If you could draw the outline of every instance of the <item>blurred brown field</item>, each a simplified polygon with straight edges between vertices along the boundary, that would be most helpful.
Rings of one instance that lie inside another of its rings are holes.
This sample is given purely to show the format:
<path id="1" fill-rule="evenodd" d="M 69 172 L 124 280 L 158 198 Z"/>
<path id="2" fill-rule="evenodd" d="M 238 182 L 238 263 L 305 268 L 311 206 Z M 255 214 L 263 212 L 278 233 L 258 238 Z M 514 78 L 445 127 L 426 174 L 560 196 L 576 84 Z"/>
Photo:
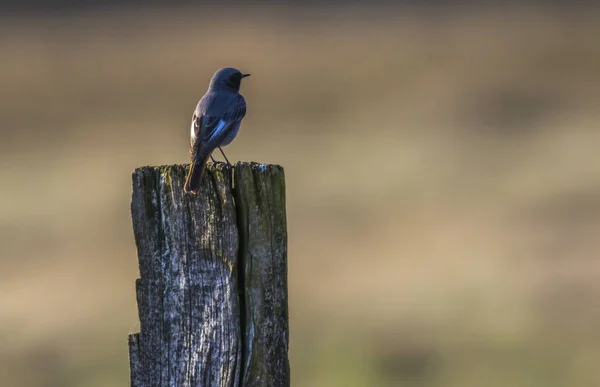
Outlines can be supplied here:
<path id="1" fill-rule="evenodd" d="M 138 330 L 134 283 L 138 268 L 129 215 L 130 172 L 140 165 L 184 163 L 188 160 L 189 118 L 215 69 L 231 65 L 253 74 L 241 87 L 250 108 L 237 140 L 226 149 L 229 158 L 282 164 L 287 180 L 292 386 L 599 386 L 600 261 L 600 45 L 598 12 L 561 12 L 538 8 L 499 10 L 481 9 L 452 12 L 387 12 L 386 16 L 333 13 L 296 20 L 273 13 L 196 15 L 197 9 L 12 17 L 0 19 L 0 373 L 3 386 L 122 386 L 128 384 L 127 334 Z"/>

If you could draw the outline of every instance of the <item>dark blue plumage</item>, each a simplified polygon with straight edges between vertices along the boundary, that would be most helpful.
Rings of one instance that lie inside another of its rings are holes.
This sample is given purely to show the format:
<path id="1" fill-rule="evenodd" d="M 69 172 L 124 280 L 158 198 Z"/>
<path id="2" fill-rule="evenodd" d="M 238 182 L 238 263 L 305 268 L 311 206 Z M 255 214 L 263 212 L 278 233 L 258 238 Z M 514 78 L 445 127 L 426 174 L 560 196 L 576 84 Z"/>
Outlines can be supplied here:
<path id="1" fill-rule="evenodd" d="M 244 97 L 239 92 L 241 79 L 251 74 L 243 74 L 235 68 L 222 68 L 213 75 L 207 92 L 200 100 L 193 115 L 191 125 L 191 164 L 184 188 L 186 192 L 196 193 L 200 186 L 206 163 L 214 150 L 231 143 L 237 134 L 246 112 L 246 103 Z"/>

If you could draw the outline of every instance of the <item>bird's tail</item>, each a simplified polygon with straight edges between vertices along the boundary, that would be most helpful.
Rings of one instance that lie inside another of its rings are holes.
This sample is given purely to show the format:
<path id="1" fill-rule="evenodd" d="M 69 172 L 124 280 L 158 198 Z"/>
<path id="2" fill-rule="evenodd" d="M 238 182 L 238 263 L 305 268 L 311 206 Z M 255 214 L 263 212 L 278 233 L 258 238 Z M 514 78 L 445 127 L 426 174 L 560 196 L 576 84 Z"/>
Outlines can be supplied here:
<path id="1" fill-rule="evenodd" d="M 190 165 L 189 171 L 184 187 L 184 192 L 189 193 L 196 194 L 200 188 L 206 165 L 207 161 L 211 154 L 200 158 L 199 157 L 200 161 L 193 161 Z"/>

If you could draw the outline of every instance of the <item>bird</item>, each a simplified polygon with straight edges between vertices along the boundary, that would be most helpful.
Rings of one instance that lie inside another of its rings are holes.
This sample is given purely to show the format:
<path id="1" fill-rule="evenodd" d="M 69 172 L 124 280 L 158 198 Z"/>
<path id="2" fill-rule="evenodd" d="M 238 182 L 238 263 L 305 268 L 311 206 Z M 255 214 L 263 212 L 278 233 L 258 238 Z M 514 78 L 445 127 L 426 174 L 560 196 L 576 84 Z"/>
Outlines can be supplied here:
<path id="1" fill-rule="evenodd" d="M 229 166 L 230 164 L 221 147 L 225 146 L 231 143 L 238 133 L 242 120 L 246 114 L 246 102 L 244 98 L 239 92 L 242 79 L 251 75 L 245 74 L 236 68 L 226 67 L 216 71 L 212 77 L 207 91 L 198 103 L 192 117 L 190 133 L 191 137 L 190 145 L 191 163 L 184 187 L 186 193 L 196 194 L 200 188 L 206 165 L 214 150 L 218 148 Z"/>

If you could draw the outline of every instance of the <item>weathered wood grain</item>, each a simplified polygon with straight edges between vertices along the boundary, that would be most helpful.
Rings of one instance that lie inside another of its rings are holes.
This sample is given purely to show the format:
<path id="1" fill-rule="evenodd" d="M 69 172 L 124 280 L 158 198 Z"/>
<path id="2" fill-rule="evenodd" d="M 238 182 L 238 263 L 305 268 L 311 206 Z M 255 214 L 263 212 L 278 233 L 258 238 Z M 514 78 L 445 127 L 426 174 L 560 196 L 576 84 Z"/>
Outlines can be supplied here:
<path id="1" fill-rule="evenodd" d="M 136 387 L 177 386 L 289 386 L 287 287 L 287 234 L 285 218 L 285 187 L 282 167 L 257 164 L 239 163 L 235 166 L 236 189 L 232 189 L 231 170 L 222 163 L 209 164 L 201 189 L 197 195 L 184 194 L 183 189 L 187 167 L 182 165 L 137 168 L 133 173 L 132 218 L 141 278 L 136 281 L 136 288 L 141 332 L 129 336 L 131 385 Z"/>
<path id="2" fill-rule="evenodd" d="M 199 195 L 184 194 L 183 189 L 187 168 L 180 166 L 152 167 L 139 168 L 133 174 L 132 216 L 141 277 L 137 284 L 137 294 L 140 323 L 138 357 L 140 364 L 132 368 L 142 386 L 238 386 L 241 352 L 241 341 L 237 281 L 238 236 L 234 203 L 229 175 L 221 164 L 209 170 Z"/>
<path id="3" fill-rule="evenodd" d="M 243 272 L 244 290 L 244 328 L 243 387 L 263 386 L 282 387 L 290 385 L 290 373 L 288 357 L 289 338 L 288 319 L 287 264 L 287 234 L 285 204 L 285 181 L 283 168 L 274 165 L 252 164 L 237 164 L 235 170 L 235 197 L 237 205 L 238 225 L 240 232 L 240 268 Z"/>

